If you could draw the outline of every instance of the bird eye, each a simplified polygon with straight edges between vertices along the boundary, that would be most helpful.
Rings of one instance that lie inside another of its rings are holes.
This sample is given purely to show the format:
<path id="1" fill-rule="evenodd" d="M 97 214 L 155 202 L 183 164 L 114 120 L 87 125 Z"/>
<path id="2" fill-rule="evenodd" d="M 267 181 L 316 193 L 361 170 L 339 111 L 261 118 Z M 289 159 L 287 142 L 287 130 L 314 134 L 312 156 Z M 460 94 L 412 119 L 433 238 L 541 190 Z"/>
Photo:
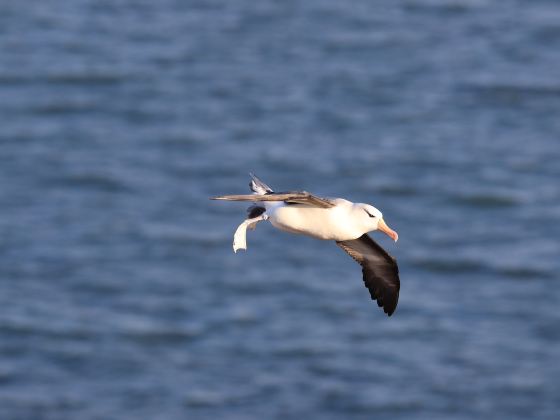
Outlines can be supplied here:
<path id="1" fill-rule="evenodd" d="M 369 217 L 373 218 L 376 216 L 371 214 L 365 209 L 364 210 L 368 215 Z"/>

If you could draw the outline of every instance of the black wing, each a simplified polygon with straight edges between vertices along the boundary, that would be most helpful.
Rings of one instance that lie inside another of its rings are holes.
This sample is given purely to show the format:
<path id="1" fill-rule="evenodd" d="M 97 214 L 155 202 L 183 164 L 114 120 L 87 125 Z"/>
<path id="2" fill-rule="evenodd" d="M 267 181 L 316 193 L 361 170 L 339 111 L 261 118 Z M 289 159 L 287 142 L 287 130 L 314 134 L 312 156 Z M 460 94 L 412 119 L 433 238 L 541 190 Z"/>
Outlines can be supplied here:
<path id="1" fill-rule="evenodd" d="M 370 293 L 372 300 L 377 300 L 378 305 L 383 308 L 385 313 L 390 317 L 395 310 L 398 302 L 400 286 L 400 281 L 398 273 L 398 268 L 396 260 L 391 256 L 378 244 L 369 236 L 369 235 L 365 234 L 358 239 L 346 241 L 337 241 L 336 243 L 355 260 L 362 266 L 363 280 Z"/>
<path id="2" fill-rule="evenodd" d="M 214 197 L 211 199 L 215 200 L 242 201 L 260 202 L 263 201 L 285 201 L 286 203 L 303 204 L 315 207 L 328 208 L 335 206 L 333 202 L 327 199 L 319 197 L 305 191 L 299 192 L 281 192 L 277 193 L 273 192 L 267 193 L 263 195 L 254 194 L 229 195 Z"/>

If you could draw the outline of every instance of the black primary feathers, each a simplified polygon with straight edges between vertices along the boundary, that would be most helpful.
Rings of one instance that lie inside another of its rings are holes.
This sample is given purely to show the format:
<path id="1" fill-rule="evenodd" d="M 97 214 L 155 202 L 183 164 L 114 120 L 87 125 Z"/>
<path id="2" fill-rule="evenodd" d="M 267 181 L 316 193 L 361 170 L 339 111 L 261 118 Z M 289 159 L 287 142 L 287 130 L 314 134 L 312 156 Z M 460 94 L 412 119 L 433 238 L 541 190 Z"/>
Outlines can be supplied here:
<path id="1" fill-rule="evenodd" d="M 363 280 L 370 293 L 372 300 L 377 300 L 378 305 L 383 308 L 385 313 L 390 317 L 395 310 L 398 302 L 400 286 L 400 282 L 396 260 L 391 256 L 366 233 L 359 238 L 354 240 L 336 242 L 340 247 L 362 266 Z"/>

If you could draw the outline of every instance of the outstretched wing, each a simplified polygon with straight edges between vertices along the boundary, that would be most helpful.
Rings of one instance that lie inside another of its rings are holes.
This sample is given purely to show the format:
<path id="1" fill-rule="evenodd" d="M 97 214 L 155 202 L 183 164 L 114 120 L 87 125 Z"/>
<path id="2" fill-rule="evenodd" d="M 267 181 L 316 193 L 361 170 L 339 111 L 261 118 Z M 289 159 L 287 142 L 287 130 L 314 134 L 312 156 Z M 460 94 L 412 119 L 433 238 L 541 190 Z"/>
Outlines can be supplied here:
<path id="1" fill-rule="evenodd" d="M 355 260 L 362 266 L 363 280 L 370 293 L 372 300 L 377 300 L 378 305 L 383 308 L 385 313 L 390 317 L 395 310 L 398 302 L 400 286 L 400 282 L 396 260 L 391 256 L 378 244 L 369 236 L 369 235 L 365 234 L 358 239 L 346 241 L 337 241 L 336 243 Z"/>
<path id="2" fill-rule="evenodd" d="M 249 201 L 253 202 L 272 201 L 283 201 L 290 204 L 303 204 L 315 207 L 328 208 L 335 206 L 335 203 L 328 199 L 319 197 L 305 191 L 300 191 L 296 192 L 271 192 L 263 195 L 255 194 L 227 195 L 210 198 L 216 200 L 239 201 Z"/>

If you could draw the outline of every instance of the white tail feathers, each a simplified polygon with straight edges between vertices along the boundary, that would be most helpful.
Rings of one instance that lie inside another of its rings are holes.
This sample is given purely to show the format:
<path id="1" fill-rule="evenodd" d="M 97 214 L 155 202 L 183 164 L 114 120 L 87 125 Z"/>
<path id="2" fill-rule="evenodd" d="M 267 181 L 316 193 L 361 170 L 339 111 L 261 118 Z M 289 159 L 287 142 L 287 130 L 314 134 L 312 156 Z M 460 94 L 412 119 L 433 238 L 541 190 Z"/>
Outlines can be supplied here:
<path id="1" fill-rule="evenodd" d="M 247 228 L 254 230 L 258 222 L 263 221 L 268 219 L 268 216 L 266 214 L 262 214 L 259 216 L 251 219 L 247 219 L 242 222 L 235 231 L 233 243 L 233 249 L 236 254 L 239 249 L 247 250 L 246 235 Z"/>

